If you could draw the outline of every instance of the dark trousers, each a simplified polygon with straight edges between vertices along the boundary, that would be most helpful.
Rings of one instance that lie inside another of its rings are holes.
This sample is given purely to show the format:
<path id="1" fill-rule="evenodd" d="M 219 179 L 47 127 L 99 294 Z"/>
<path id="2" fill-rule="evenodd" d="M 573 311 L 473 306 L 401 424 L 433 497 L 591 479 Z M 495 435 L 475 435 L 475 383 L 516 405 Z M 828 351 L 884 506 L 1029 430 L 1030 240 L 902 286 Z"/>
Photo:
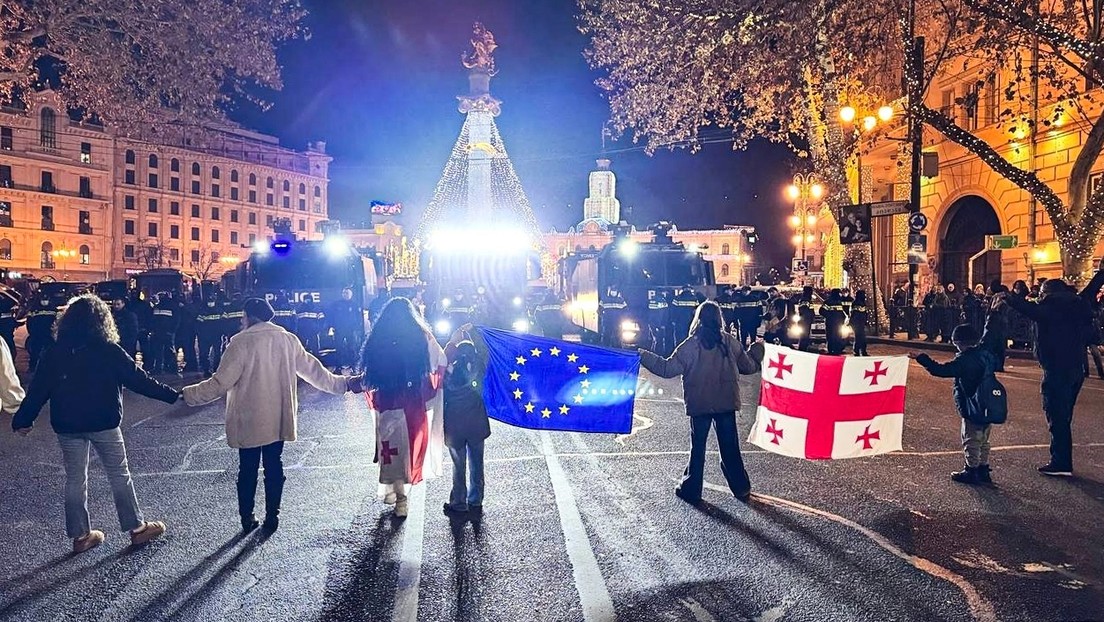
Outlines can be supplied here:
<path id="1" fill-rule="evenodd" d="M 205 374 L 211 373 L 217 370 L 221 359 L 222 347 L 222 337 L 221 333 L 211 334 L 206 334 L 200 333 L 198 340 L 199 348 L 199 364 L 200 370 Z"/>
<path id="2" fill-rule="evenodd" d="M 49 334 L 33 333 L 29 333 L 25 343 L 25 347 L 29 356 L 29 371 L 33 373 L 36 369 L 41 353 L 48 347 L 53 344 L 53 338 Z"/>
<path id="3" fill-rule="evenodd" d="M 363 341 L 363 337 L 359 332 L 350 330 L 339 330 L 335 329 L 334 339 L 337 356 L 337 364 L 344 366 L 355 367 L 357 362 L 356 359 Z"/>
<path id="4" fill-rule="evenodd" d="M 757 333 L 760 323 L 757 316 L 755 317 L 749 317 L 741 318 L 740 323 L 740 339 L 746 348 L 755 342 L 757 338 Z"/>
<path id="5" fill-rule="evenodd" d="M 1052 466 L 1065 469 L 1072 469 L 1072 436 L 1071 429 L 1074 406 L 1084 381 L 1083 370 L 1044 370 L 1042 385 L 1043 408 L 1045 412 L 1051 437 L 1050 450 Z"/>
<path id="6" fill-rule="evenodd" d="M 279 441 L 259 447 L 239 449 L 239 470 L 237 482 L 239 513 L 244 519 L 253 516 L 259 467 L 263 460 L 266 517 L 274 518 L 278 517 L 285 478 L 281 459 L 284 442 Z"/>
<path id="7" fill-rule="evenodd" d="M 148 370 L 152 373 L 167 372 L 176 373 L 176 358 L 174 348 L 174 335 L 171 333 L 156 332 L 151 335 L 150 348 L 150 359 L 148 362 Z"/>
<path id="8" fill-rule="evenodd" d="M 685 498 L 700 499 L 702 493 L 707 439 L 711 426 L 715 429 L 719 447 L 721 467 L 730 489 L 735 496 L 743 497 L 750 493 L 751 484 L 743 463 L 738 442 L 735 412 L 690 416 L 691 451 L 688 465 L 684 473 L 684 477 L 679 487 L 679 491 Z"/>
<path id="9" fill-rule="evenodd" d="M 1088 346 L 1088 350 L 1094 362 L 1096 369 L 1099 378 L 1104 379 L 1104 364 L 1099 347 L 1094 344 Z M 1085 377 L 1089 377 L 1090 370 L 1086 361 L 1085 372 Z"/>
<path id="10" fill-rule="evenodd" d="M 868 355 L 867 348 L 867 343 L 866 328 L 865 324 L 857 324 L 852 326 L 854 333 L 854 338 L 853 353 L 856 355 Z"/>

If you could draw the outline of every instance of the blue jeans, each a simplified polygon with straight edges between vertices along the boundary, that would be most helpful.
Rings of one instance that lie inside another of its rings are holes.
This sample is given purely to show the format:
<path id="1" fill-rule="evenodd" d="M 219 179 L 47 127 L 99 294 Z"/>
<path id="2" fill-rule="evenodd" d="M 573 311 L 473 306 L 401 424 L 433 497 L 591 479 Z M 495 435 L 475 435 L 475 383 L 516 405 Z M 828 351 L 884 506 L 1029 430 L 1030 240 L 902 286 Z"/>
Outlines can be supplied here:
<path id="1" fill-rule="evenodd" d="M 449 445 L 449 451 L 454 465 L 453 476 L 453 485 L 450 497 L 449 504 L 454 510 L 465 511 L 471 506 L 481 506 L 483 501 L 484 481 L 484 439 L 460 441 L 457 445 Z M 467 471 L 470 462 L 470 478 Z"/>
<path id="2" fill-rule="evenodd" d="M 698 415 L 690 416 L 691 447 L 689 461 L 679 488 L 680 493 L 689 499 L 696 500 L 700 499 L 702 494 L 707 441 L 710 428 L 715 428 L 718 442 L 722 472 L 734 496 L 742 497 L 750 493 L 751 484 L 743 463 L 737 436 L 736 416 L 735 412 Z"/>
<path id="3" fill-rule="evenodd" d="M 87 505 L 88 471 L 90 448 L 95 449 L 110 483 L 121 529 L 125 532 L 140 527 L 143 523 L 128 465 L 123 436 L 119 427 L 110 430 L 75 434 L 59 434 L 58 439 L 62 451 L 66 476 L 65 501 L 66 532 L 70 538 L 77 538 L 89 533 L 91 528 Z"/>

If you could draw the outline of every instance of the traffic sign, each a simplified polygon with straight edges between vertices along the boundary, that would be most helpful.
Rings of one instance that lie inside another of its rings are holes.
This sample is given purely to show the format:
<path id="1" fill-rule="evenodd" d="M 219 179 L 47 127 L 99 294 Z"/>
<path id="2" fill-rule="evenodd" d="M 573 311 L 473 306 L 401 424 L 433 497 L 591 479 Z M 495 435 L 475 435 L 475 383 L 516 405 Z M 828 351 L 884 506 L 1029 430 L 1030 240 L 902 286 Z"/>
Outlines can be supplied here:
<path id="1" fill-rule="evenodd" d="M 988 251 L 989 250 L 1007 250 L 1016 248 L 1019 244 L 1017 235 L 990 235 L 986 237 Z"/>
<path id="2" fill-rule="evenodd" d="M 792 265 L 791 272 L 805 274 L 808 270 L 808 260 L 794 258 L 792 261 Z"/>
<path id="3" fill-rule="evenodd" d="M 917 212 L 909 216 L 908 222 L 910 230 L 914 233 L 920 233 L 927 227 L 928 221 L 927 217 L 923 213 Z"/>
<path id="4" fill-rule="evenodd" d="M 885 201 L 881 202 L 870 203 L 870 211 L 872 217 L 876 217 L 889 216 L 901 214 L 906 214 L 910 212 L 910 206 L 908 201 Z"/>
<path id="5" fill-rule="evenodd" d="M 909 245 L 907 257 L 909 265 L 922 265 L 927 262 L 927 236 L 913 233 L 908 236 Z"/>

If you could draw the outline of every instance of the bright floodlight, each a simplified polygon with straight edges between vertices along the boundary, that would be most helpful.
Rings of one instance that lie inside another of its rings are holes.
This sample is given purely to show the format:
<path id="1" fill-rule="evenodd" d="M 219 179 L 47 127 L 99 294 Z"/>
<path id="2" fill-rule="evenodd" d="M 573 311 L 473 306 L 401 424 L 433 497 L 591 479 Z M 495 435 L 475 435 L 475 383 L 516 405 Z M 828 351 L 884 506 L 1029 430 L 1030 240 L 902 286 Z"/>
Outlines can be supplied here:
<path id="1" fill-rule="evenodd" d="M 856 110 L 850 106 L 846 106 L 841 108 L 839 112 L 840 119 L 845 123 L 851 123 L 855 119 L 856 115 Z"/>
<path id="2" fill-rule="evenodd" d="M 515 307 L 519 307 L 522 305 L 523 301 L 521 297 L 519 296 L 515 296 L 512 301 L 512 302 Z"/>
<path id="3" fill-rule="evenodd" d="M 429 235 L 427 248 L 446 253 L 458 252 L 488 254 L 520 254 L 532 248 L 532 241 L 528 232 L 521 228 L 508 226 L 492 226 L 490 227 L 477 227 L 445 228 L 436 230 Z"/>
<path id="4" fill-rule="evenodd" d="M 328 236 L 323 242 L 323 248 L 328 256 L 333 257 L 340 257 L 349 255 L 349 244 L 343 237 L 337 236 Z"/>
<path id="5" fill-rule="evenodd" d="M 437 321 L 434 327 L 437 334 L 442 336 L 446 336 L 450 334 L 452 329 L 451 324 L 448 320 L 443 319 Z"/>
<path id="6" fill-rule="evenodd" d="M 268 242 L 264 240 L 258 240 L 253 243 L 252 247 L 252 251 L 260 255 L 266 255 L 270 251 L 270 247 Z"/>
<path id="7" fill-rule="evenodd" d="M 521 318 L 513 322 L 512 327 L 515 332 L 523 333 L 527 333 L 530 328 L 530 324 L 527 319 Z"/>
<path id="8" fill-rule="evenodd" d="M 627 258 L 635 257 L 639 252 L 639 244 L 633 240 L 626 239 L 619 244 L 618 249 L 621 255 Z"/>

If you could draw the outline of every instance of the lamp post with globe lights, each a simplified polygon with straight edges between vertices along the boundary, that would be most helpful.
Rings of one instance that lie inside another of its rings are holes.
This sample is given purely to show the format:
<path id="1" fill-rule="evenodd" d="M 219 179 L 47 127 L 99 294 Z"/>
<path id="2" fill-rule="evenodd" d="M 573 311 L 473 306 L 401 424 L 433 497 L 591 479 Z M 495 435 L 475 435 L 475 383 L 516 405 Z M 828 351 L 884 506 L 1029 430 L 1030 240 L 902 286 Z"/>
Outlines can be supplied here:
<path id="1" fill-rule="evenodd" d="M 816 240 L 815 231 L 815 226 L 817 222 L 817 215 L 822 201 L 826 195 L 826 188 L 812 173 L 804 174 L 799 173 L 794 175 L 793 182 L 786 189 L 787 197 L 794 202 L 794 211 L 789 220 L 790 227 L 794 230 L 793 241 L 795 248 L 795 256 L 805 263 L 808 259 L 808 247 Z"/>

